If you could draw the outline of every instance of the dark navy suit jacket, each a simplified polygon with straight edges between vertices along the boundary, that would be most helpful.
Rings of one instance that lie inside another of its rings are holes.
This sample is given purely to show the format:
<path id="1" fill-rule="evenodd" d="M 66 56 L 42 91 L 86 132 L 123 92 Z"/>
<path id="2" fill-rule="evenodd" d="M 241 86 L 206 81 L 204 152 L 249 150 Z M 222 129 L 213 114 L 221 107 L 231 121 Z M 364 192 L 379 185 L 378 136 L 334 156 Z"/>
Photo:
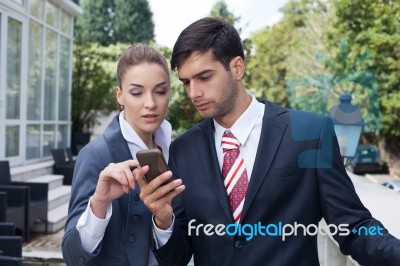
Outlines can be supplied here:
<path id="1" fill-rule="evenodd" d="M 72 193 L 69 208 L 69 215 L 65 227 L 65 234 L 62 241 L 62 250 L 64 259 L 67 265 L 102 265 L 106 266 L 121 265 L 133 265 L 148 266 L 149 250 L 151 246 L 152 236 L 152 229 L 151 214 L 147 208 L 139 198 L 139 190 L 138 186 L 128 194 L 112 202 L 113 212 L 106 230 L 103 240 L 93 254 L 86 252 L 82 247 L 79 235 L 76 226 L 78 220 L 87 207 L 88 201 L 93 194 L 95 190 L 99 174 L 110 162 L 118 163 L 132 158 L 127 143 L 123 137 L 119 125 L 118 116 L 116 116 L 109 125 L 104 134 L 91 142 L 80 151 L 77 157 L 72 185 Z"/>
<path id="2" fill-rule="evenodd" d="M 349 224 L 349 229 L 365 226 L 383 226 L 380 222 L 372 218 L 370 212 L 364 207 L 356 193 L 343 165 L 331 118 L 303 112 L 284 109 L 265 100 L 265 111 L 259 145 L 243 209 L 241 224 L 290 224 L 317 225 L 323 217 L 328 224 Z M 256 235 L 250 240 L 246 240 L 246 236 L 213 235 L 207 236 L 202 229 L 197 236 L 193 230 L 188 237 L 188 222 L 195 219 L 197 224 L 227 225 L 233 223 L 215 149 L 214 136 L 214 128 L 212 119 L 206 119 L 174 141 L 170 148 L 169 166 L 176 178 L 181 178 L 187 189 L 174 202 L 174 210 L 176 217 L 174 230 L 167 244 L 156 251 L 162 265 L 186 265 L 194 251 L 194 265 L 216 266 L 231 265 L 311 266 L 319 264 L 317 246 L 317 236 L 308 236 L 300 235 L 287 237 L 284 242 L 280 237 Z M 384 236 L 359 236 L 351 233 L 346 236 L 334 236 L 344 254 L 349 254 L 362 265 L 400 265 L 400 242 L 384 229 Z"/>

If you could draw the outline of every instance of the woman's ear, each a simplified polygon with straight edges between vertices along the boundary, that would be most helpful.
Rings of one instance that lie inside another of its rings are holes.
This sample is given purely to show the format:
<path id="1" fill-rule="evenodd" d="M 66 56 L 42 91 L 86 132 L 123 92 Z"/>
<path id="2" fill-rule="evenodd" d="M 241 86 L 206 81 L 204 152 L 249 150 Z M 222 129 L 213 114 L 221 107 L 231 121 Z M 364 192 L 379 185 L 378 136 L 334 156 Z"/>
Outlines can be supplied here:
<path id="1" fill-rule="evenodd" d="M 234 58 L 233 58 L 230 63 L 230 68 L 233 76 L 235 80 L 240 81 L 238 80 L 242 80 L 244 73 L 245 68 L 243 59 L 239 56 L 238 56 Z"/>
<path id="2" fill-rule="evenodd" d="M 124 105 L 124 103 L 122 95 L 122 91 L 120 87 L 116 87 L 115 89 L 115 93 L 117 101 L 119 105 Z"/>

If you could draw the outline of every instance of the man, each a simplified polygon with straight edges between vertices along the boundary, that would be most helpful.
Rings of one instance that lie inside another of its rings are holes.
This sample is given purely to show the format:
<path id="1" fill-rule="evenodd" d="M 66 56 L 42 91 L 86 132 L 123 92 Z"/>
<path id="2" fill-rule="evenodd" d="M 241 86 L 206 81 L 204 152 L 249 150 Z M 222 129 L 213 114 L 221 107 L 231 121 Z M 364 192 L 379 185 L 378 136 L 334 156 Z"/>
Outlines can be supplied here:
<path id="1" fill-rule="evenodd" d="M 350 255 L 362 265 L 400 265 L 400 241 L 389 234 L 380 222 L 374 219 L 360 201 L 342 163 L 339 149 L 330 118 L 309 113 L 285 109 L 267 101 L 260 102 L 246 92 L 242 80 L 245 68 L 243 50 L 240 38 L 233 26 L 221 20 L 210 18 L 203 18 L 188 26 L 180 35 L 174 47 L 171 62 L 171 69 L 177 68 L 179 77 L 194 105 L 204 120 L 174 141 L 170 148 L 169 166 L 176 180 L 166 186 L 160 186 L 172 173 L 167 172 L 148 184 L 142 179 L 148 167 L 137 170 L 135 176 L 141 188 L 141 198 L 154 215 L 156 241 L 160 248 L 155 252 L 161 265 L 186 265 L 193 252 L 195 265 L 319 265 L 316 234 L 310 233 L 306 229 L 317 225 L 323 217 L 330 227 L 343 230 L 332 230 L 342 252 Z M 373 236 L 365 234 L 355 234 L 350 231 L 354 228 L 373 228 L 380 232 Z M 174 217 L 171 206 L 172 198 L 184 189 L 186 190 L 174 199 Z M 298 230 L 297 235 L 287 231 L 296 225 Z M 166 230 L 163 234 L 157 233 L 158 229 Z M 162 239 L 166 234 L 168 242 Z"/>

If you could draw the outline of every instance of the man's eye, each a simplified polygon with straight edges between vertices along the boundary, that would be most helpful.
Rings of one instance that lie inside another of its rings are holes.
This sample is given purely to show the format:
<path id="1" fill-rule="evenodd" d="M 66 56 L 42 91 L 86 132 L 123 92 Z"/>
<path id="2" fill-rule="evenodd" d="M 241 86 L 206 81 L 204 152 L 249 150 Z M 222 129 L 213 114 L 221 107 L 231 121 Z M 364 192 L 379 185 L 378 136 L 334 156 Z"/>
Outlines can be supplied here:
<path id="1" fill-rule="evenodd" d="M 211 76 L 201 76 L 200 79 L 203 80 L 209 80 Z"/>

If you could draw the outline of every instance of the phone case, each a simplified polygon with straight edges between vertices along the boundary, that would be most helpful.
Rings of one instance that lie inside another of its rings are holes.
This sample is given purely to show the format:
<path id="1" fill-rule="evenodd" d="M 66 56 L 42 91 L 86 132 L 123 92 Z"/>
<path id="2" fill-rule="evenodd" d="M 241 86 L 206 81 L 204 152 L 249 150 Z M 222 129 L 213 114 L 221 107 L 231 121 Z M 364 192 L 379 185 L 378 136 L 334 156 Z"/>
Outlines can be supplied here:
<path id="1" fill-rule="evenodd" d="M 166 162 L 161 151 L 157 149 L 150 149 L 148 150 L 141 150 L 136 153 L 136 156 L 139 163 L 142 167 L 146 165 L 150 166 L 149 167 L 149 171 L 145 176 L 148 182 L 150 182 L 161 174 L 169 170 Z M 172 180 L 168 180 L 166 183 L 170 182 Z"/>

